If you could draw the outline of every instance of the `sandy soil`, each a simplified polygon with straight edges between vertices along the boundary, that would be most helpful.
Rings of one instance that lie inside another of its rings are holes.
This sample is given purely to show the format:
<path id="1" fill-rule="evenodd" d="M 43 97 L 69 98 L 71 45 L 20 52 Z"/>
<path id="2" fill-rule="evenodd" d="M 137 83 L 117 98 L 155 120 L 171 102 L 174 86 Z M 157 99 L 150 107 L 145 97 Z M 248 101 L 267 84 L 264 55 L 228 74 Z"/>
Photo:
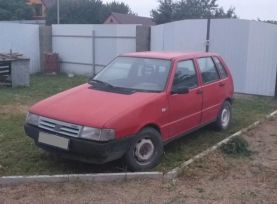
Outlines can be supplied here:
<path id="1" fill-rule="evenodd" d="M 15 105 L 1 105 L 0 114 L 8 114 L 6 115 L 10 114 L 8 115 L 18 114 L 22 113 L 27 114 L 29 107 L 30 106 L 25 105 L 17 104 Z"/>
<path id="2" fill-rule="evenodd" d="M 250 142 L 250 148 L 253 153 L 250 157 L 244 158 L 235 158 L 224 156 L 221 152 L 216 152 L 190 166 L 178 180 L 170 182 L 145 180 L 137 181 L 110 183 L 75 183 L 53 184 L 35 184 L 0 188 L 0 203 L 103 203 L 109 203 L 113 204 L 118 203 L 187 203 L 191 204 L 196 203 L 270 203 L 277 203 L 277 118 L 266 123 L 248 133 L 244 137 Z"/>

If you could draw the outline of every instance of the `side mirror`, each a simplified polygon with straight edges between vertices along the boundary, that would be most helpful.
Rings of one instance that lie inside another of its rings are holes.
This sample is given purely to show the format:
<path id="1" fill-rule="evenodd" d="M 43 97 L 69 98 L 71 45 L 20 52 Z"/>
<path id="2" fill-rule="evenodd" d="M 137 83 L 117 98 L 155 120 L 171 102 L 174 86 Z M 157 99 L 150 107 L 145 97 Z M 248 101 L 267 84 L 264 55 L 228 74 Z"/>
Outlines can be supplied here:
<path id="1" fill-rule="evenodd" d="M 173 89 L 171 93 L 174 94 L 185 94 L 189 93 L 189 88 L 187 87 L 177 87 L 173 88 Z"/>

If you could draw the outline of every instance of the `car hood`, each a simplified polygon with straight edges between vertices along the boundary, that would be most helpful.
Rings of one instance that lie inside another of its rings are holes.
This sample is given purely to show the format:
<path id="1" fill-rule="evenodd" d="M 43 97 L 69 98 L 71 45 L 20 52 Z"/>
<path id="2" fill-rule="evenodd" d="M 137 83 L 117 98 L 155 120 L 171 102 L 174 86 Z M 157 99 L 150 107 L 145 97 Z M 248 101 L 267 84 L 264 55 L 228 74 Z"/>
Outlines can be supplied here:
<path id="1" fill-rule="evenodd" d="M 62 121 L 78 125 L 90 126 L 91 127 L 102 128 L 106 122 L 121 114 L 143 106 L 148 103 L 156 99 L 160 94 L 158 93 L 147 93 L 139 92 L 129 95 L 107 92 L 91 89 L 89 84 L 85 84 L 58 94 L 39 102 L 31 107 L 30 112 L 36 114 L 53 119 Z"/>

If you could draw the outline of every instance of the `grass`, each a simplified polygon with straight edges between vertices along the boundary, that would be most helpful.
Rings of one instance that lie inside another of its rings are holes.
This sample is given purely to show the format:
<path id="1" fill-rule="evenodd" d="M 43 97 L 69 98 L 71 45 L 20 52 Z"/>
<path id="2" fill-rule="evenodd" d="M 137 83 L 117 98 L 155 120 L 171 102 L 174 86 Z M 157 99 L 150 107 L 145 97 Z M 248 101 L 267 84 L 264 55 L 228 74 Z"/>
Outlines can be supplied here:
<path id="1" fill-rule="evenodd" d="M 26 88 L 14 88 L 16 89 L 9 88 L 5 88 L 0 86 L 0 105 L 14 104 L 29 105 L 34 103 L 40 100 L 57 93 L 72 87 L 76 86 L 85 82 L 89 79 L 81 76 L 76 76 L 72 78 L 69 78 L 65 75 L 55 75 L 47 76 L 39 74 L 40 75 L 35 75 L 31 78 L 31 82 L 30 87 Z"/>
<path id="2" fill-rule="evenodd" d="M 23 127 L 28 107 L 38 101 L 59 92 L 83 83 L 87 81 L 87 78 L 78 76 L 70 78 L 64 75 L 54 76 L 34 75 L 31 79 L 31 86 L 28 88 L 16 88 L 16 89 L 0 87 L 0 176 L 15 175 L 50 174 L 73 173 L 83 173 L 102 172 L 121 171 L 125 169 L 124 165 L 119 161 L 104 165 L 92 165 L 60 159 L 45 152 L 36 147 L 31 139 L 26 136 L 24 132 Z M 212 128 L 208 127 L 202 129 L 167 145 L 165 149 L 165 154 L 161 164 L 154 170 L 161 170 L 166 171 L 175 167 L 187 159 L 213 145 L 231 134 L 244 127 L 263 117 L 277 108 L 277 101 L 268 98 L 260 97 L 248 97 L 246 98 L 238 98 L 235 103 L 233 109 L 234 115 L 231 127 L 228 131 L 222 132 L 215 132 Z"/>
<path id="3" fill-rule="evenodd" d="M 221 132 L 215 131 L 213 127 L 209 126 L 203 128 L 191 134 L 173 142 L 166 146 L 165 150 L 165 154 L 162 163 L 156 169 L 166 171 L 175 167 L 179 165 L 186 160 L 190 159 L 193 156 L 214 145 L 220 141 L 224 139 L 230 135 L 264 117 L 268 114 L 277 109 L 277 101 L 271 98 L 265 97 L 237 97 L 233 105 L 233 117 L 231 125 L 229 129 Z"/>

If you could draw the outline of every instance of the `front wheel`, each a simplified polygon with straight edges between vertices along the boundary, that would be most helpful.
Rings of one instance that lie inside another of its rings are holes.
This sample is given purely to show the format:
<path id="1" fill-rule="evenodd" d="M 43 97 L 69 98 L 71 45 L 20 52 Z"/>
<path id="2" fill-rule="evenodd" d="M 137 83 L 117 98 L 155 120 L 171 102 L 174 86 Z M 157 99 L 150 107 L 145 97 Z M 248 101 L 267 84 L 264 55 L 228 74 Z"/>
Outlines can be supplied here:
<path id="1" fill-rule="evenodd" d="M 125 160 L 129 169 L 133 171 L 144 171 L 152 168 L 159 164 L 161 157 L 163 153 L 163 144 L 161 140 L 161 137 L 159 132 L 152 128 L 146 128 L 139 132 L 138 134 L 135 140 L 134 140 L 125 156 Z"/>
<path id="2" fill-rule="evenodd" d="M 232 116 L 232 107 L 230 102 L 229 101 L 225 101 L 219 113 L 215 124 L 217 129 L 220 130 L 225 130 L 229 128 L 231 122 Z"/>

